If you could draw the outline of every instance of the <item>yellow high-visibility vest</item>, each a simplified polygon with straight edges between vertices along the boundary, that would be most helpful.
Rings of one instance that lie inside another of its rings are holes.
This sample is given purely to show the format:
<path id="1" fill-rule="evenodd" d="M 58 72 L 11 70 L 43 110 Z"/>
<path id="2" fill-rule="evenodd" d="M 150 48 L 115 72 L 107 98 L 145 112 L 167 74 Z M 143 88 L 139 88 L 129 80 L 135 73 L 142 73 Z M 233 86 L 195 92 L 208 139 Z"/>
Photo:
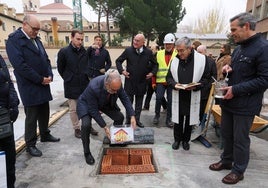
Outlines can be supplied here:
<path id="1" fill-rule="evenodd" d="M 166 64 L 165 55 L 165 50 L 161 50 L 157 52 L 157 57 L 156 55 L 158 66 L 158 70 L 156 76 L 156 83 L 162 83 L 166 82 L 166 75 L 167 75 L 170 64 L 170 63 L 175 56 L 177 55 L 177 51 L 174 49 L 172 54 L 168 65 Z"/>

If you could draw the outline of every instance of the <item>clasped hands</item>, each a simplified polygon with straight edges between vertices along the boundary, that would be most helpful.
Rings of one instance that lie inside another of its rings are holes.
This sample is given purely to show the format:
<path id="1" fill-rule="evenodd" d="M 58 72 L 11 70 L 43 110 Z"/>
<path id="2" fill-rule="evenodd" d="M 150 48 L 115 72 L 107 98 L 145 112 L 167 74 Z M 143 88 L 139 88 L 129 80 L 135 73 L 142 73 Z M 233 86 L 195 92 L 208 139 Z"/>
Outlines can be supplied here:
<path id="1" fill-rule="evenodd" d="M 52 81 L 52 77 L 50 76 L 48 77 L 44 77 L 43 80 L 42 84 L 45 85 L 49 85 Z"/>

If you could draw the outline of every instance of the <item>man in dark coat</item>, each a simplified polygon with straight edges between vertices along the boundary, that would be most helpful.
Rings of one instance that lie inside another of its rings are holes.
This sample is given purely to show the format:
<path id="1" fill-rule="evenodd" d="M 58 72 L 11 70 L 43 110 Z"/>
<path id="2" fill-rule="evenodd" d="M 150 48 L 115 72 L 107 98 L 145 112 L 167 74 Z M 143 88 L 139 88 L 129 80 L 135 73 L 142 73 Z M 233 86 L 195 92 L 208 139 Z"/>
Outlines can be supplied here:
<path id="1" fill-rule="evenodd" d="M 114 125 L 117 126 L 117 125 L 122 126 L 124 120 L 124 116 L 121 112 L 116 102 L 117 102 L 118 97 L 126 109 L 128 115 L 131 119 L 130 123 L 135 130 L 136 126 L 136 123 L 134 111 L 132 107 L 131 103 L 122 86 L 121 77 L 117 70 L 111 69 L 107 71 L 106 75 L 99 76 L 91 80 L 88 86 L 78 99 L 77 108 L 78 118 L 82 119 L 81 132 L 82 141 L 84 150 L 84 154 L 87 164 L 92 165 L 96 162 L 91 153 L 89 145 L 90 143 L 90 134 L 92 123 L 91 124 L 92 117 L 100 127 L 104 128 L 106 134 L 110 139 L 110 132 L 109 127 L 106 123 L 101 115 L 100 111 L 107 115 L 114 121 Z"/>
<path id="2" fill-rule="evenodd" d="M 218 171 L 226 169 L 232 170 L 222 180 L 222 182 L 226 184 L 235 184 L 244 179 L 244 173 L 248 165 L 250 152 L 250 139 L 249 134 L 255 115 L 259 115 L 262 105 L 263 94 L 268 87 L 268 41 L 263 38 L 261 34 L 256 33 L 255 29 L 257 20 L 251 13 L 241 13 L 230 19 L 231 36 L 238 45 L 232 54 L 231 65 L 225 65 L 222 69 L 222 71 L 225 75 L 228 71 L 228 86 L 222 89 L 227 92 L 221 102 L 221 134 L 223 139 L 224 147 L 220 161 L 209 166 L 210 170 Z"/>
<path id="3" fill-rule="evenodd" d="M 125 83 L 124 88 L 131 101 L 132 105 L 134 100 L 135 95 L 135 115 L 138 127 L 145 127 L 140 121 L 140 115 L 141 113 L 144 94 L 146 93 L 147 87 L 147 80 L 151 78 L 152 76 L 156 74 L 158 68 L 156 60 L 151 50 L 144 46 L 145 39 L 143 34 L 137 34 L 134 38 L 132 46 L 125 49 L 123 53 L 116 59 L 116 65 L 119 72 L 125 76 Z M 123 68 L 122 64 L 126 59 L 126 69 Z M 126 120 L 126 124 L 129 124 L 129 117 L 127 116 Z"/>
<path id="4" fill-rule="evenodd" d="M 89 82 L 88 73 L 88 57 L 85 49 L 82 45 L 84 35 L 82 31 L 76 30 L 71 31 L 71 42 L 68 46 L 61 49 L 58 53 L 57 64 L 57 68 L 59 73 L 64 81 L 64 94 L 67 99 L 68 97 L 69 110 L 70 118 L 73 126 L 74 132 L 75 137 L 81 138 L 81 134 L 79 121 L 76 110 L 77 104 L 77 100 L 81 94 L 87 86 Z M 96 135 L 99 133 L 92 128 L 91 134 Z"/>
<path id="5" fill-rule="evenodd" d="M 10 34 L 6 46 L 6 48 L 9 59 L 14 69 L 14 72 L 18 86 L 19 91 L 24 108 L 26 117 L 25 122 L 25 131 L 26 151 L 30 153 L 30 155 L 40 157 L 42 153 L 36 146 L 37 136 L 36 131 L 38 122 L 41 138 L 41 142 L 57 142 L 61 139 L 52 136 L 48 128 L 49 118 L 49 102 L 52 98 L 49 84 L 53 81 L 53 76 L 50 61 L 40 39 L 37 35 L 40 28 L 40 23 L 35 15 L 26 15 L 23 20 L 23 26 Z"/>
<path id="6" fill-rule="evenodd" d="M 87 52 L 89 59 L 88 61 L 89 65 L 89 78 L 91 79 L 101 75 L 104 75 L 107 70 L 110 69 L 112 63 L 111 61 L 109 52 L 105 49 L 102 43 L 102 39 L 101 36 L 98 35 L 94 37 L 94 42 L 92 46 L 88 47 Z"/>

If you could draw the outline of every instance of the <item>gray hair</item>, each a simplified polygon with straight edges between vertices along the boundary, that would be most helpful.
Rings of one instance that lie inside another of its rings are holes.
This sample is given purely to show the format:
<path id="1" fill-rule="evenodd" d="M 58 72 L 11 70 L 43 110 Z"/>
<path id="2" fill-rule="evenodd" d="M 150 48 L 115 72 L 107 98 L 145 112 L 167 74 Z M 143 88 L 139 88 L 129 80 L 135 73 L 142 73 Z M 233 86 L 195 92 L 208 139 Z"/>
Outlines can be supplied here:
<path id="1" fill-rule="evenodd" d="M 114 69 L 110 69 L 106 71 L 108 72 L 105 73 L 105 77 L 104 82 L 109 83 L 110 83 L 114 80 L 120 80 L 121 82 L 121 77 L 118 71 L 119 70 Z"/>
<path id="2" fill-rule="evenodd" d="M 255 31 L 255 27 L 256 27 L 257 20 L 251 13 L 245 12 L 246 13 L 241 13 L 235 16 L 230 19 L 230 22 L 232 22 L 237 19 L 238 19 L 238 24 L 241 28 L 242 27 L 247 23 L 249 23 L 250 30 Z"/>
<path id="3" fill-rule="evenodd" d="M 206 52 L 207 49 L 205 45 L 201 45 L 197 47 L 197 51 L 200 53 L 204 54 L 205 55 L 207 51 Z"/>
<path id="4" fill-rule="evenodd" d="M 191 47 L 191 42 L 190 38 L 189 38 L 185 36 L 186 37 L 183 37 L 179 39 L 176 40 L 175 45 L 176 46 L 183 44 L 185 44 L 186 47 L 189 48 Z"/>

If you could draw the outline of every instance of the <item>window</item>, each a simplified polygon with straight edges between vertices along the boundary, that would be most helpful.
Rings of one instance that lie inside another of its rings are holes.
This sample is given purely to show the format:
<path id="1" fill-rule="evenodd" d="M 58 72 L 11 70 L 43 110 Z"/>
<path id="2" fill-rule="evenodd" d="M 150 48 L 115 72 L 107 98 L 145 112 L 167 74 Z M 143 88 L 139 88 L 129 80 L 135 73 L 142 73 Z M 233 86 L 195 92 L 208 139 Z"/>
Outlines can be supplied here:
<path id="1" fill-rule="evenodd" d="M 265 4 L 264 11 L 264 17 L 268 17 L 268 0 Z"/>
<path id="2" fill-rule="evenodd" d="M 65 40 L 66 44 L 69 44 L 70 42 L 69 36 L 65 36 Z"/>
<path id="3" fill-rule="evenodd" d="M 255 16 L 259 21 L 260 18 L 261 6 L 258 6 L 256 9 Z"/>
<path id="4" fill-rule="evenodd" d="M 3 31 L 6 31 L 5 21 L 4 23 L 3 21 L 2 26 Z"/>
<path id="5" fill-rule="evenodd" d="M 49 42 L 53 43 L 53 36 L 50 36 L 49 38 Z"/>
<path id="6" fill-rule="evenodd" d="M 13 31 L 17 30 L 16 29 L 16 26 L 13 26 Z"/>
<path id="7" fill-rule="evenodd" d="M 85 36 L 85 42 L 89 42 L 89 37 L 87 36 Z"/>

